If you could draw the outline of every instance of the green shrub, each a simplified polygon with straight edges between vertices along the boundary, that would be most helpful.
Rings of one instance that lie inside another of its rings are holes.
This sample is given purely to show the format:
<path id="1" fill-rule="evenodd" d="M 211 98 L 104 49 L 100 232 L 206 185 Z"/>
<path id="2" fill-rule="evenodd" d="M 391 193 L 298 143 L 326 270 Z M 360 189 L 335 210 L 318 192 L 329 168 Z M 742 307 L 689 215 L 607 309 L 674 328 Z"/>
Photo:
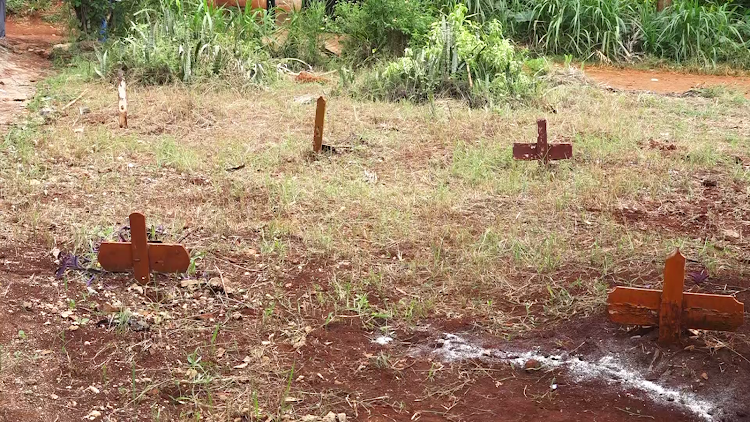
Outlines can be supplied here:
<path id="1" fill-rule="evenodd" d="M 363 89 L 370 97 L 391 100 L 405 98 L 421 102 L 435 96 L 448 96 L 466 99 L 474 107 L 500 99 L 506 100 L 510 99 L 519 100 L 532 96 L 537 86 L 537 79 L 524 70 L 524 59 L 504 37 L 499 22 L 491 21 L 482 25 L 466 19 L 467 6 L 459 4 L 452 12 L 433 24 L 424 47 L 415 49 L 407 49 L 406 56 L 389 63 L 366 80 Z M 529 63 L 538 68 L 540 61 Z"/>
<path id="2" fill-rule="evenodd" d="M 280 57 L 300 59 L 310 65 L 322 65 L 327 61 L 327 57 L 322 53 L 324 49 L 324 41 L 322 36 L 326 30 L 327 20 L 324 1 L 315 0 L 302 10 L 290 12 L 289 17 L 283 28 L 283 32 L 279 33 L 278 38 L 282 39 L 279 48 L 272 48 L 273 55 Z"/>
<path id="3" fill-rule="evenodd" d="M 6 4 L 6 9 L 9 14 L 24 16 L 47 10 L 51 5 L 51 0 L 8 0 Z"/>
<path id="4" fill-rule="evenodd" d="M 428 11 L 426 0 L 364 0 L 358 3 L 344 1 L 338 3 L 335 8 L 335 21 L 338 31 L 347 36 L 344 43 L 345 51 L 355 58 L 365 59 L 379 53 L 394 56 L 401 56 L 408 45 L 413 40 L 419 43 L 428 30 L 430 23 L 435 19 Z"/>
<path id="5" fill-rule="evenodd" d="M 678 62 L 695 61 L 703 65 L 714 65 L 720 62 L 731 62 L 741 66 L 750 66 L 750 53 L 748 52 L 750 35 L 750 20 L 738 12 L 738 8 L 729 3 L 717 4 L 709 3 L 703 4 L 695 0 L 677 0 L 660 14 L 656 15 L 644 25 L 646 50 L 660 57 L 672 59 Z"/>

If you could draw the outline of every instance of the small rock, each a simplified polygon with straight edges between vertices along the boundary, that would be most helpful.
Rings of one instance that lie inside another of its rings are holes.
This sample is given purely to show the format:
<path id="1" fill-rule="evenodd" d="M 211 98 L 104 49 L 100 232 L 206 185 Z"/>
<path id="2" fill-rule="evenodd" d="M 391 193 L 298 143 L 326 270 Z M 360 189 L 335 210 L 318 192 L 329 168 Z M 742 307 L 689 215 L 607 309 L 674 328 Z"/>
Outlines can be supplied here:
<path id="1" fill-rule="evenodd" d="M 327 415 L 322 418 L 322 422 L 337 422 L 336 419 L 336 414 L 332 412 L 329 412 Z"/>
<path id="2" fill-rule="evenodd" d="M 102 414 L 100 411 L 96 410 L 92 410 L 88 415 L 83 418 L 90 420 L 94 420 L 102 416 Z"/>
<path id="3" fill-rule="evenodd" d="M 346 422 L 347 418 L 346 414 L 344 413 L 338 413 L 337 416 L 338 422 Z"/>
<path id="4" fill-rule="evenodd" d="M 32 303 L 28 301 L 24 301 L 22 306 L 23 306 L 24 309 L 28 311 L 32 310 Z"/>
<path id="5" fill-rule="evenodd" d="M 741 234 L 737 231 L 732 229 L 723 229 L 723 234 L 725 238 L 735 239 L 739 239 Z"/>
<path id="6" fill-rule="evenodd" d="M 705 379 L 703 380 L 708 380 L 708 376 L 706 372 L 704 372 L 701 374 L 701 378 Z"/>
<path id="7" fill-rule="evenodd" d="M 542 365 L 538 360 L 534 359 L 530 359 L 526 361 L 524 365 L 524 369 L 528 371 L 533 371 L 541 369 Z"/>
<path id="8" fill-rule="evenodd" d="M 294 100 L 295 103 L 303 105 L 314 103 L 317 98 L 317 96 L 307 94 L 309 95 L 304 95 L 295 97 Z"/>
<path id="9" fill-rule="evenodd" d="M 300 420 L 300 422 L 316 422 L 320 421 L 320 418 L 316 417 L 318 416 L 310 415 L 304 415 Z"/>
<path id="10" fill-rule="evenodd" d="M 68 52 L 70 49 L 72 44 L 70 43 L 67 43 L 63 44 L 57 44 L 52 47 L 52 51 L 53 53 L 57 53 Z"/>
<path id="11" fill-rule="evenodd" d="M 94 394 L 100 394 L 100 390 L 94 386 L 92 385 L 85 390 L 92 392 Z"/>
<path id="12" fill-rule="evenodd" d="M 53 394 L 50 395 L 50 398 L 53 400 L 58 400 L 59 398 L 59 396 L 53 393 Z"/>
<path id="13" fill-rule="evenodd" d="M 82 115 L 89 114 L 91 111 L 89 107 L 83 106 L 81 107 L 79 107 L 79 114 Z"/>

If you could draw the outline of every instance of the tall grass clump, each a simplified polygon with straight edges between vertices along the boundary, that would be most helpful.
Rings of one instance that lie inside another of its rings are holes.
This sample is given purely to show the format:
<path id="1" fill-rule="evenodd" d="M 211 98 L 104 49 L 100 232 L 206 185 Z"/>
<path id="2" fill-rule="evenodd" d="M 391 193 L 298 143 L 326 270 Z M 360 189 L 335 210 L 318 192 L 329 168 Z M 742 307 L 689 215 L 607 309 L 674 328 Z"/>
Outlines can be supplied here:
<path id="1" fill-rule="evenodd" d="M 647 51 L 659 57 L 670 59 L 680 62 L 693 61 L 699 64 L 713 66 L 720 62 L 727 62 L 743 67 L 750 66 L 750 42 L 750 15 L 742 15 L 738 7 L 730 3 L 702 3 L 696 0 L 678 0 L 661 13 L 656 15 L 643 26 L 646 36 L 645 47 Z"/>
<path id="2" fill-rule="evenodd" d="M 283 31 L 280 35 L 277 43 L 271 44 L 273 55 L 277 57 L 294 58 L 304 61 L 307 65 L 318 66 L 325 64 L 329 59 L 323 54 L 324 46 L 324 40 L 323 35 L 328 25 L 328 19 L 326 13 L 326 6 L 324 2 L 316 0 L 309 3 L 305 9 L 291 11 L 286 21 L 283 25 Z"/>
<path id="3" fill-rule="evenodd" d="M 346 53 L 356 59 L 367 59 L 376 55 L 385 56 L 401 56 L 410 43 L 421 43 L 431 24 L 435 19 L 430 12 L 429 3 L 425 0 L 363 0 L 359 2 L 340 1 L 335 6 L 335 29 L 339 32 L 346 35 L 344 43 Z"/>
<path id="4" fill-rule="evenodd" d="M 215 76 L 226 78 L 240 78 L 257 84 L 275 74 L 275 67 L 269 62 L 270 54 L 263 46 L 261 40 L 269 31 L 267 27 L 274 24 L 264 10 L 229 11 L 213 7 L 205 1 L 160 0 L 158 7 L 141 10 L 135 14 L 127 34 L 105 46 L 103 52 L 99 52 L 97 73 L 106 78 L 116 70 L 123 69 L 129 74 L 129 78 L 148 84 L 162 84 L 177 81 L 188 83 L 198 79 Z"/>
<path id="5" fill-rule="evenodd" d="M 366 78 L 361 89 L 372 98 L 391 100 L 405 99 L 424 101 L 437 96 L 448 96 L 466 99 L 471 105 L 478 106 L 498 100 L 523 100 L 533 96 L 539 80 L 533 75 L 545 67 L 543 61 L 527 61 L 503 35 L 499 21 L 490 21 L 483 25 L 467 19 L 467 6 L 459 3 L 450 13 L 434 23 L 422 48 L 407 49 L 405 56 L 382 67 Z"/>
<path id="6" fill-rule="evenodd" d="M 638 50 L 641 31 L 640 25 L 641 11 L 642 6 L 638 0 L 540 0 L 534 2 L 530 15 L 528 32 L 532 45 L 547 53 L 560 54 L 572 54 L 584 58 L 595 56 L 595 58 L 628 59 Z"/>

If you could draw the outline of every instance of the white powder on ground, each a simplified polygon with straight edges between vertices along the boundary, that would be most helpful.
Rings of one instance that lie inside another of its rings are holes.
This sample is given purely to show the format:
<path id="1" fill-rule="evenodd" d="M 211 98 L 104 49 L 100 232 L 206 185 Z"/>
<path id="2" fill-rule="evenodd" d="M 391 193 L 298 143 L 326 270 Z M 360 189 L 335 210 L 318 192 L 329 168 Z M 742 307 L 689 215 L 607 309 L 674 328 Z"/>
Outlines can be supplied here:
<path id="1" fill-rule="evenodd" d="M 392 342 L 393 340 L 393 338 L 388 336 L 380 336 L 373 340 L 373 342 L 378 344 L 381 345 L 386 345 Z"/>
<path id="2" fill-rule="evenodd" d="M 440 346 L 430 352 L 439 357 L 445 362 L 482 358 L 493 358 L 508 361 L 522 368 L 526 362 L 531 359 L 538 361 L 544 366 L 554 368 L 560 367 L 565 369 L 577 380 L 591 380 L 596 379 L 603 380 L 611 384 L 619 384 L 621 389 L 635 389 L 643 392 L 650 398 L 655 401 L 683 408 L 708 421 L 714 420 L 715 406 L 710 403 L 699 399 L 694 394 L 667 388 L 646 379 L 638 373 L 628 368 L 612 356 L 606 356 L 595 362 L 590 362 L 566 355 L 555 355 L 545 356 L 535 352 L 510 353 L 495 349 L 488 349 L 472 343 L 461 337 L 446 333 L 443 338 L 436 341 Z"/>

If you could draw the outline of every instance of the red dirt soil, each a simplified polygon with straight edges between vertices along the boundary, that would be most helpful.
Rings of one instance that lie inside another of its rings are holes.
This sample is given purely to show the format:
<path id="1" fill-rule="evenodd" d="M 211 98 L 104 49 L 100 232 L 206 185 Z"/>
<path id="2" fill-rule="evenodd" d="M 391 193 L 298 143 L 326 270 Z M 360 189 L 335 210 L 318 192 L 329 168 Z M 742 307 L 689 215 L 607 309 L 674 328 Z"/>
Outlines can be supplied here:
<path id="1" fill-rule="evenodd" d="M 609 67 L 585 67 L 584 72 L 589 78 L 606 86 L 620 90 L 637 91 L 646 91 L 664 94 L 681 94 L 693 89 L 717 86 L 723 86 L 741 92 L 746 98 L 750 98 L 750 77 L 688 74 L 661 70 L 620 69 Z"/>
<path id="2" fill-rule="evenodd" d="M 63 40 L 63 32 L 35 17 L 24 20 L 9 19 L 6 23 L 6 38 L 0 41 L 0 127 L 8 124 L 24 110 L 27 101 L 33 97 L 35 91 L 34 84 L 43 77 L 50 65 L 47 59 L 52 45 L 59 43 Z"/>

